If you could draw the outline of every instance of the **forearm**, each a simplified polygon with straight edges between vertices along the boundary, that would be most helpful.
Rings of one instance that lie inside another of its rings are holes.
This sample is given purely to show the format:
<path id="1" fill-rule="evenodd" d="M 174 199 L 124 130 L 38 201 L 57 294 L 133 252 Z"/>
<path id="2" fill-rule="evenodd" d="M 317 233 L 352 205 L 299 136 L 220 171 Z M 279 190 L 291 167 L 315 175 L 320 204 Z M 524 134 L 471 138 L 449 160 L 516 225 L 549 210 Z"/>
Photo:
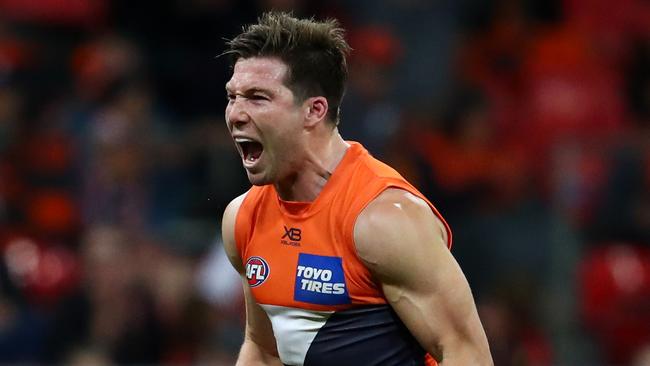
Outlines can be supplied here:
<path id="1" fill-rule="evenodd" d="M 280 359 L 276 356 L 266 351 L 261 347 L 250 339 L 246 339 L 243 344 L 240 351 L 236 366 L 282 366 Z"/>

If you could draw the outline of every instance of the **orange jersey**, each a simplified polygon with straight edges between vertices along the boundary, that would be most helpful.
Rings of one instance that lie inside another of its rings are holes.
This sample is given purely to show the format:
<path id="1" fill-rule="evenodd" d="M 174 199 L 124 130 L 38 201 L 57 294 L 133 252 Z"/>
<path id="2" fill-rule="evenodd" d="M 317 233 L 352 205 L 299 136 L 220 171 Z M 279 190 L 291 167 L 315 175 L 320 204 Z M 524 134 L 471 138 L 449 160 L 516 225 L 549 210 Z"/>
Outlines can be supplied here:
<path id="1" fill-rule="evenodd" d="M 282 201 L 272 185 L 251 188 L 241 205 L 236 218 L 235 239 L 255 301 L 263 307 L 271 320 L 282 363 L 289 365 L 365 365 L 370 364 L 393 365 L 431 365 L 435 363 L 421 348 L 387 303 L 379 285 L 357 255 L 353 235 L 356 219 L 365 207 L 387 188 L 403 189 L 423 199 L 446 227 L 449 248 L 452 236 L 449 227 L 435 208 L 421 193 L 390 167 L 374 158 L 358 143 L 350 142 L 350 147 L 315 201 L 308 203 Z"/>

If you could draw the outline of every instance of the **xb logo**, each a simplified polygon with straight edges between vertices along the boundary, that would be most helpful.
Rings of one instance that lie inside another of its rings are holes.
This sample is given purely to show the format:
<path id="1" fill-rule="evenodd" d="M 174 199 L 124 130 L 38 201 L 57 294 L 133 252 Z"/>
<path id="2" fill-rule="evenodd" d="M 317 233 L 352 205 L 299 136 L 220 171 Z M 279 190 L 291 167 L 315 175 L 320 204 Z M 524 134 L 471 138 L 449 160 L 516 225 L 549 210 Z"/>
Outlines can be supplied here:
<path id="1" fill-rule="evenodd" d="M 285 225 L 284 228 L 285 234 L 280 238 L 283 239 L 287 238 L 292 241 L 296 241 L 296 242 L 301 240 L 301 229 L 297 228 L 287 228 Z"/>

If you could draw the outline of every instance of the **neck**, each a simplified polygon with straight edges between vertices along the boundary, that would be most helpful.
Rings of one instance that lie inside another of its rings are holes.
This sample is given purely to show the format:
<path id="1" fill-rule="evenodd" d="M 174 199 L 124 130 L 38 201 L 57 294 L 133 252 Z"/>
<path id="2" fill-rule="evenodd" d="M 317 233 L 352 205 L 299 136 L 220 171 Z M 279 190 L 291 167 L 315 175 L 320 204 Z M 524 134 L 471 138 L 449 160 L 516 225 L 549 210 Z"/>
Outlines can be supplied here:
<path id="1" fill-rule="evenodd" d="M 314 201 L 318 196 L 342 159 L 349 145 L 342 138 L 335 128 L 331 135 L 322 141 L 312 141 L 305 146 L 305 158 L 303 164 L 291 175 L 275 184 L 276 190 L 281 199 L 287 201 L 310 202 Z"/>

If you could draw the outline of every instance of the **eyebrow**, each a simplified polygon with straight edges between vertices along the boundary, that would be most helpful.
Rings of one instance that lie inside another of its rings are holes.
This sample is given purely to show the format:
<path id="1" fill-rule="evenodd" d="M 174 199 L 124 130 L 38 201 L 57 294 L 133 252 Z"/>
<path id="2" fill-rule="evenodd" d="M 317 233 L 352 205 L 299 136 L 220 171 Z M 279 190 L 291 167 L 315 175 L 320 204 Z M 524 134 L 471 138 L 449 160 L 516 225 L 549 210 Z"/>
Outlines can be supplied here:
<path id="1" fill-rule="evenodd" d="M 270 90 L 262 88 L 256 87 L 250 87 L 252 88 L 245 89 L 243 93 L 241 94 L 248 95 L 256 93 L 263 93 L 269 95 L 273 94 Z M 226 92 L 231 92 L 230 84 L 226 84 L 225 88 Z"/>

